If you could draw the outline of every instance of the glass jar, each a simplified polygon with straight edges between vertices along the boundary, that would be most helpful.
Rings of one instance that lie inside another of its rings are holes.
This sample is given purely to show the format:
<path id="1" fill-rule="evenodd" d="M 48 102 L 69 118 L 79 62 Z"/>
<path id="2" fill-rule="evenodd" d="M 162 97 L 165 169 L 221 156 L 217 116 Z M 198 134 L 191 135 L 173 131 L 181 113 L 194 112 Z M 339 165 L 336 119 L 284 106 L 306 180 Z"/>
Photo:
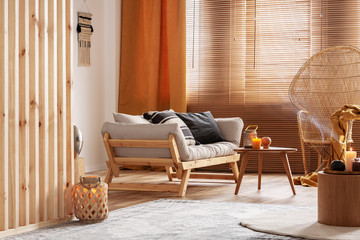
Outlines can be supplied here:
<path id="1" fill-rule="evenodd" d="M 353 162 L 353 171 L 360 171 L 360 158 L 355 158 Z"/>
<path id="2" fill-rule="evenodd" d="M 243 139 L 243 144 L 244 148 L 252 148 L 252 140 L 253 138 L 257 138 L 257 133 L 256 131 L 258 127 L 257 125 L 250 125 L 244 130 Z M 254 127 L 254 129 L 250 129 L 250 128 Z"/>

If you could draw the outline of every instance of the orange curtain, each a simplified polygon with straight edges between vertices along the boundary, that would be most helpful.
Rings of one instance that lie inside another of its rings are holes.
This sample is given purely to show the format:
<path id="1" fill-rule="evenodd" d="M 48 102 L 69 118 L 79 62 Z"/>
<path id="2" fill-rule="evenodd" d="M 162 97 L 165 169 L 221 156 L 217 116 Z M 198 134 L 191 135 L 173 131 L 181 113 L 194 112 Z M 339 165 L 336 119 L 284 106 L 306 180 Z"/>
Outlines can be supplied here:
<path id="1" fill-rule="evenodd" d="M 123 113 L 138 114 L 152 110 L 163 110 L 171 108 L 179 112 L 186 112 L 186 31 L 185 0 L 122 0 L 121 49 L 121 58 L 118 111 Z"/>

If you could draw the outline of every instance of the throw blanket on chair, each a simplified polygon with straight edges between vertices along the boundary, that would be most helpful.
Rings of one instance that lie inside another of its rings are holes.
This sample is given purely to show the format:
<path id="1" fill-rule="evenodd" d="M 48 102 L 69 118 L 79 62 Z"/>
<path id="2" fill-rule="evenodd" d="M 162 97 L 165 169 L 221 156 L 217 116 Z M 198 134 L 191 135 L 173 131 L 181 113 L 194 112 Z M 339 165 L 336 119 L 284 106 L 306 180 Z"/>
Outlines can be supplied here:
<path id="1" fill-rule="evenodd" d="M 330 116 L 330 120 L 332 125 L 332 132 L 330 142 L 331 140 L 331 154 L 332 160 L 340 160 L 345 161 L 346 145 L 346 134 L 348 130 L 348 121 L 351 120 L 360 119 L 360 105 L 346 105 L 340 109 Z M 328 167 L 330 163 L 329 160 Z"/>
<path id="2" fill-rule="evenodd" d="M 330 119 L 332 127 L 332 131 L 330 140 L 331 144 L 331 158 L 326 166 L 329 167 L 331 160 L 341 160 L 345 162 L 346 148 L 346 136 L 348 129 L 348 121 L 351 120 L 360 119 L 360 105 L 346 105 L 331 115 Z M 317 187 L 317 173 L 313 172 L 302 177 L 298 177 L 294 178 L 294 185 L 312 186 Z"/>
<path id="3" fill-rule="evenodd" d="M 318 185 L 318 173 L 316 172 L 311 172 L 304 176 L 298 177 L 293 178 L 295 186 L 296 185 L 300 185 L 308 187 L 317 187 Z"/>

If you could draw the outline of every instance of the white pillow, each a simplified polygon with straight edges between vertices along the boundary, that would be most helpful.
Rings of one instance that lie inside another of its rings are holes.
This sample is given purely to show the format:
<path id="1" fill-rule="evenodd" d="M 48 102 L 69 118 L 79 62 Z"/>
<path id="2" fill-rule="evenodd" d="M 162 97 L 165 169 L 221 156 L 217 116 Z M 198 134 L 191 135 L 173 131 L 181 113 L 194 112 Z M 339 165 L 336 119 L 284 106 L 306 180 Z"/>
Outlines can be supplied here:
<path id="1" fill-rule="evenodd" d="M 134 124 L 152 124 L 147 120 L 141 115 L 132 115 L 121 113 L 116 113 L 114 112 L 113 114 L 115 122 L 127 123 Z"/>

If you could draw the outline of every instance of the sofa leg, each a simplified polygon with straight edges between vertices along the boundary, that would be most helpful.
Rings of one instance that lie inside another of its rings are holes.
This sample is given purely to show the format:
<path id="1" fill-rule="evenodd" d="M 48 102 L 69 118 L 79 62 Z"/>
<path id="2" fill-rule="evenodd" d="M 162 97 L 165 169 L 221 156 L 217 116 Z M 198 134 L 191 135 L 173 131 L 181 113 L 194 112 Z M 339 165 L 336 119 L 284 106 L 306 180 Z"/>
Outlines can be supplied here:
<path id="1" fill-rule="evenodd" d="M 236 184 L 237 182 L 237 180 L 239 175 L 239 171 L 238 167 L 237 162 L 231 162 L 230 164 L 233 174 L 235 182 Z"/>
<path id="2" fill-rule="evenodd" d="M 111 183 L 113 176 L 112 168 L 111 167 L 111 163 L 110 165 L 109 161 L 105 162 L 107 163 L 108 167 L 106 174 L 105 179 L 104 181 L 108 184 Z"/>
<path id="3" fill-rule="evenodd" d="M 166 170 L 169 181 L 173 181 L 173 176 L 172 178 L 173 171 L 172 167 L 165 166 L 165 170 Z"/>
<path id="4" fill-rule="evenodd" d="M 188 170 L 183 170 L 181 180 L 180 186 L 178 194 L 178 196 L 185 196 L 186 192 L 189 179 L 191 170 L 187 169 Z"/>
<path id="5" fill-rule="evenodd" d="M 183 170 L 179 168 L 176 168 L 176 174 L 178 179 L 181 179 L 183 175 Z"/>

